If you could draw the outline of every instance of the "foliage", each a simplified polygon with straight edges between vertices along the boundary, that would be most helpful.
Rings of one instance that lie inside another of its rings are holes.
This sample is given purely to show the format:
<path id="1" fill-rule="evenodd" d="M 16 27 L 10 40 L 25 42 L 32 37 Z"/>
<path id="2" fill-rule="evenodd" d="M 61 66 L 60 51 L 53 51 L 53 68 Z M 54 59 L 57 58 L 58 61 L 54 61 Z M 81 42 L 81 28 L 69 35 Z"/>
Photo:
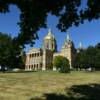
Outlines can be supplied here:
<path id="1" fill-rule="evenodd" d="M 83 64 L 82 63 L 81 57 L 82 59 L 82 52 L 79 52 L 81 53 L 76 54 L 74 62 L 73 67 L 76 69 L 80 68 L 80 70 Z"/>
<path id="2" fill-rule="evenodd" d="M 9 64 L 11 61 L 10 62 L 8 61 L 11 57 L 12 50 L 11 52 L 12 45 L 12 41 L 11 37 L 5 34 L 0 33 L 0 66 L 2 67 L 3 66 L 2 70 L 3 68 L 4 70 L 4 66 L 9 66 Z"/>
<path id="3" fill-rule="evenodd" d="M 29 44 L 29 43 L 33 44 L 35 39 L 39 38 L 38 37 L 37 33 L 36 33 L 40 28 L 48 26 L 46 25 L 48 13 L 52 13 L 51 14 L 56 16 L 59 17 L 59 21 L 57 25 L 57 26 L 61 31 L 65 31 L 70 27 L 74 25 L 77 26 L 80 24 L 78 23 L 83 23 L 85 19 L 88 19 L 90 21 L 93 19 L 98 19 L 100 16 L 100 0 L 43 0 L 42 1 L 40 0 L 0 0 L 0 13 L 4 13 L 9 12 L 9 6 L 11 5 L 15 5 L 19 8 L 21 13 L 20 14 L 20 20 L 18 24 L 20 27 L 20 32 L 16 38 L 15 36 L 15 39 L 19 45 L 24 47 L 25 44 Z M 86 3 L 87 1 L 87 6 L 86 6 L 83 8 L 82 9 L 83 3 L 83 1 Z"/>
<path id="4" fill-rule="evenodd" d="M 95 57 L 96 64 L 96 68 L 99 68 L 100 70 L 100 43 L 99 43 L 95 46 L 96 52 L 96 56 L 95 54 L 96 58 Z"/>
<path id="5" fill-rule="evenodd" d="M 4 71 L 5 67 L 10 68 L 14 68 L 15 67 L 17 68 L 24 65 L 22 64 L 24 63 L 22 59 L 21 52 L 22 49 L 20 48 L 15 44 L 14 44 L 13 40 L 10 35 L 4 34 L 5 33 L 0 33 L 0 65 Z"/>
<path id="6" fill-rule="evenodd" d="M 69 62 L 67 58 L 62 56 L 57 56 L 54 58 L 53 65 L 58 69 L 59 69 L 60 72 L 65 73 L 70 71 L 70 67 Z"/>
<path id="7" fill-rule="evenodd" d="M 83 50 L 77 54 L 75 60 L 74 64 L 74 68 L 79 68 L 81 69 L 86 68 L 84 69 L 89 68 L 91 67 L 92 68 L 100 69 L 100 60 L 99 62 L 100 58 L 100 53 L 99 42 L 95 47 L 91 46 L 90 45 L 87 49 Z"/>

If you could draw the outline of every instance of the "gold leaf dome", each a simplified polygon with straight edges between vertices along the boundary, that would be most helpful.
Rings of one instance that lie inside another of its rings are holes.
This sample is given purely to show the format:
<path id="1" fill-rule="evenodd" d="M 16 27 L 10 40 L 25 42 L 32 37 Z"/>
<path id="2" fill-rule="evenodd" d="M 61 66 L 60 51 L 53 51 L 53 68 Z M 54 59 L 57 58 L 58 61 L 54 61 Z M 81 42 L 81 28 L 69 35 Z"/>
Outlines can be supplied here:
<path id="1" fill-rule="evenodd" d="M 48 39 L 49 40 L 50 39 L 54 39 L 55 38 L 51 31 L 51 29 L 49 29 L 48 32 L 48 34 L 43 38 L 47 40 Z"/>

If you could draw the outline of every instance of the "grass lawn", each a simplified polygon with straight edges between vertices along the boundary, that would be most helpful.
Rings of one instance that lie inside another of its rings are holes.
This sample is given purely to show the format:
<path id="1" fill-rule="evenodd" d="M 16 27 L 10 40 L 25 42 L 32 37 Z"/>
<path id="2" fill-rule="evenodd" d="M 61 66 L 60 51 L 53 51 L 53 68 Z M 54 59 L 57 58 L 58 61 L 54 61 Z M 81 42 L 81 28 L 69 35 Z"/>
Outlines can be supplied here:
<path id="1" fill-rule="evenodd" d="M 48 71 L 41 71 L 39 72 L 19 73 L 0 73 L 0 100 L 99 100 L 100 98 L 100 72 L 86 72 L 74 71 L 69 74 L 62 74 L 58 72 Z"/>

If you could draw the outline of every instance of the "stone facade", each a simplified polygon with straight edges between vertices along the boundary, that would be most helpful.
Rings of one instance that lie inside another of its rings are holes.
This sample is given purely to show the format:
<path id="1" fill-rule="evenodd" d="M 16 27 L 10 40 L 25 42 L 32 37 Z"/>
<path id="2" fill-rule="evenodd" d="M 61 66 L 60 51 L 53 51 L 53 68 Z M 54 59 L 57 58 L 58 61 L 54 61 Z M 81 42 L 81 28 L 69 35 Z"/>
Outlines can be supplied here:
<path id="1" fill-rule="evenodd" d="M 26 59 L 25 68 L 27 70 L 38 69 L 42 69 L 42 68 L 43 64 L 42 66 L 43 62 L 42 63 L 43 55 L 43 50 L 41 49 L 32 48 L 26 55 Z"/>
<path id="2" fill-rule="evenodd" d="M 67 38 L 66 38 L 64 43 L 60 52 L 57 52 L 57 49 L 56 40 L 54 36 L 51 31 L 51 29 L 49 29 L 48 33 L 44 38 L 43 44 L 42 48 L 36 49 L 38 48 L 32 48 L 26 55 L 26 56 L 25 70 L 44 70 L 48 69 L 52 67 L 52 62 L 55 56 L 56 56 L 60 55 L 65 57 L 69 60 L 70 66 L 71 69 L 72 67 L 72 65 L 74 57 L 73 58 L 74 52 L 73 53 L 74 49 L 73 51 L 74 46 L 73 43 L 70 38 L 69 34 L 67 34 Z"/>
<path id="3" fill-rule="evenodd" d="M 57 49 L 56 40 L 54 36 L 51 31 L 51 29 L 49 29 L 48 33 L 44 38 L 43 45 L 43 49 L 48 49 L 54 52 L 58 50 L 55 49 Z"/>
<path id="4" fill-rule="evenodd" d="M 70 38 L 69 34 L 67 34 L 67 38 L 66 38 L 64 43 L 60 52 L 58 52 L 54 53 L 53 57 L 60 55 L 65 57 L 69 60 L 70 68 L 72 68 L 74 56 L 75 52 L 73 43 L 71 39 Z"/>

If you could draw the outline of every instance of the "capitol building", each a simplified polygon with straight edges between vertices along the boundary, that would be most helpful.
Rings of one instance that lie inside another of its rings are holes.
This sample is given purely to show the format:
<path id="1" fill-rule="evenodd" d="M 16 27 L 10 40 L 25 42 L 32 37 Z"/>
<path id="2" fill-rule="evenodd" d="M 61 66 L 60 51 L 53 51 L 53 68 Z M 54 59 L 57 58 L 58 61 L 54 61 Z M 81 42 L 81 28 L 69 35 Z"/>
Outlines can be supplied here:
<path id="1" fill-rule="evenodd" d="M 55 37 L 52 33 L 51 29 L 49 29 L 47 34 L 44 38 L 43 40 L 43 44 L 41 48 L 31 48 L 27 54 L 26 55 L 25 70 L 44 70 L 51 69 L 56 70 L 55 67 L 53 67 L 52 63 L 54 58 L 59 55 L 66 57 L 69 61 L 70 67 L 71 68 L 72 68 L 75 54 L 76 51 L 75 50 L 73 42 L 70 37 L 68 33 L 62 46 L 62 47 L 61 51 L 57 52 L 57 45 Z"/>

